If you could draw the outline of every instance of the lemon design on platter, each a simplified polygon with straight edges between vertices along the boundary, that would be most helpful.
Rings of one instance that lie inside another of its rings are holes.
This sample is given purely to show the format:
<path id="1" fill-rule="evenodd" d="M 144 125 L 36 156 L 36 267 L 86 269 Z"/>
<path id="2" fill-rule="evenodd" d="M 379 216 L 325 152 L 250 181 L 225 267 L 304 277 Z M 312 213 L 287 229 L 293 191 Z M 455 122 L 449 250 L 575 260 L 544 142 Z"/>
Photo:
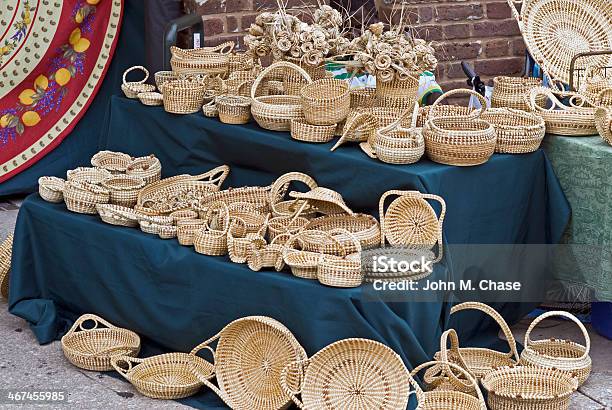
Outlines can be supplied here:
<path id="1" fill-rule="evenodd" d="M 74 46 L 81 38 L 81 32 L 80 28 L 75 28 L 71 33 L 69 37 L 69 43 Z"/>
<path id="2" fill-rule="evenodd" d="M 25 89 L 19 94 L 18 98 L 21 104 L 28 106 L 32 104 L 34 102 L 33 97 L 35 93 L 35 90 L 31 89 Z"/>
<path id="3" fill-rule="evenodd" d="M 28 111 L 23 114 L 21 118 L 24 125 L 27 126 L 34 126 L 38 124 L 41 120 L 40 116 L 37 112 L 33 111 Z"/>
<path id="4" fill-rule="evenodd" d="M 44 90 L 46 90 L 48 87 L 48 80 L 46 76 L 41 74 L 35 80 L 34 85 Z"/>
<path id="5" fill-rule="evenodd" d="M 73 45 L 74 51 L 79 52 L 79 53 L 84 52 L 88 49 L 90 45 L 90 41 L 85 38 L 81 38 Z"/>
<path id="6" fill-rule="evenodd" d="M 0 118 L 0 128 L 4 128 L 7 127 L 11 117 L 9 114 L 6 114 L 1 117 Z"/>
<path id="7" fill-rule="evenodd" d="M 96 5 L 101 1 L 99 0 L 86 0 L 87 4 L 92 5 Z"/>
<path id="8" fill-rule="evenodd" d="M 70 81 L 71 77 L 71 75 L 69 71 L 65 68 L 61 68 L 56 71 L 55 76 L 55 80 L 60 86 L 64 86 L 65 85 Z"/>

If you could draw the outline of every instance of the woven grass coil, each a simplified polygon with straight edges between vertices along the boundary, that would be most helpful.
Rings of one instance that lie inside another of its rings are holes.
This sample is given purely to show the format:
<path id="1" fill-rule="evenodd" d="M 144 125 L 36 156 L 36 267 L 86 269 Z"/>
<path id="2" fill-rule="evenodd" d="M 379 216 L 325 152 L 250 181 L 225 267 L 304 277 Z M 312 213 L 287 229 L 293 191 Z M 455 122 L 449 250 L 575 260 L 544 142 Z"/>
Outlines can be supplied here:
<path id="1" fill-rule="evenodd" d="M 39 189 L 39 194 L 45 201 L 55 203 L 59 203 L 63 202 L 63 192 L 65 185 L 65 180 L 61 178 L 48 176 L 43 176 L 38 179 Z"/>
<path id="2" fill-rule="evenodd" d="M 9 291 L 9 284 L 11 263 L 12 255 L 13 241 L 14 237 L 11 232 L 0 245 L 0 293 L 4 298 L 8 299 Z"/>

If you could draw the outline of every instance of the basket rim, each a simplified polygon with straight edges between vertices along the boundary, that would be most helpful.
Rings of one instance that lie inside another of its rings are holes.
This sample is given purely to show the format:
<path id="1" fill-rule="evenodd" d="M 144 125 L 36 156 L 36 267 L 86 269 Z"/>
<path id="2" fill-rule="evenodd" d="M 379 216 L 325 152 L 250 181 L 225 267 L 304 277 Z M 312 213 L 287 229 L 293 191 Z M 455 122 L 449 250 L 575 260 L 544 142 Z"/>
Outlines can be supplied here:
<path id="1" fill-rule="evenodd" d="M 531 401 L 544 401 L 568 397 L 578 388 L 578 379 L 567 372 L 555 369 L 527 366 L 502 366 L 489 372 L 482 377 L 481 382 L 483 387 L 491 394 L 509 399 Z M 512 376 L 520 380 L 520 377 L 529 374 L 537 376 L 541 376 L 546 378 L 554 375 L 563 378 L 568 385 L 568 391 L 558 394 L 540 394 L 534 393 L 527 395 L 515 394 L 503 392 L 499 392 L 495 390 L 495 386 L 491 384 L 491 379 L 499 374 L 506 376 L 501 379 L 503 383 L 508 383 Z"/>

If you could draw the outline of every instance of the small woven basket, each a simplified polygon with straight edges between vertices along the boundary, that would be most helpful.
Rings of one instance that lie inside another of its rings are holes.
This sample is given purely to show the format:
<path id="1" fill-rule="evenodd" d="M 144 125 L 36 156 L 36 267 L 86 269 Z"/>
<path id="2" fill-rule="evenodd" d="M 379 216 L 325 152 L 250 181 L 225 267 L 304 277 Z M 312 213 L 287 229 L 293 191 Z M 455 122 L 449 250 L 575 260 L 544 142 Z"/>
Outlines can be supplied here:
<path id="1" fill-rule="evenodd" d="M 9 291 L 9 285 L 11 262 L 12 256 L 13 240 L 14 236 L 11 232 L 1 244 L 0 242 L 0 293 L 4 298 L 8 299 Z"/>
<path id="2" fill-rule="evenodd" d="M 345 256 L 325 255 L 321 258 L 317 268 L 317 278 L 320 283 L 328 286 L 346 288 L 358 287 L 363 283 L 364 277 L 364 273 L 361 262 L 361 248 L 359 240 L 347 230 L 340 229 L 336 229 L 330 233 L 338 232 L 345 236 L 350 237 L 353 243 L 353 246 L 356 252 Z"/>
<path id="3" fill-rule="evenodd" d="M 173 222 L 172 218 L 165 216 L 142 216 L 139 220 L 139 225 L 142 232 L 153 235 L 160 235 L 165 227 L 173 226 Z"/>
<path id="4" fill-rule="evenodd" d="M 307 217 L 310 213 L 308 209 L 302 209 L 303 201 L 290 200 L 286 201 L 284 200 L 290 185 L 297 183 L 301 183 L 305 185 L 311 190 L 317 188 L 317 183 L 313 178 L 306 174 L 298 172 L 290 172 L 280 176 L 272 185 L 269 193 L 270 197 L 269 201 L 271 206 L 272 215 L 275 217 L 282 216 L 293 216 L 301 209 L 300 216 Z"/>
<path id="5" fill-rule="evenodd" d="M 244 52 L 239 52 L 233 51 L 229 56 L 228 68 L 230 75 L 236 72 L 250 70 L 254 68 L 256 64 L 255 60 L 251 54 Z"/>
<path id="6" fill-rule="evenodd" d="M 565 136 L 588 136 L 595 135 L 597 132 L 595 121 L 595 116 L 596 108 L 572 105 L 575 98 L 581 99 L 583 97 L 577 96 L 570 97 L 570 106 L 567 106 L 557 99 L 550 89 L 540 87 L 532 89 L 530 93 L 526 96 L 530 109 L 544 119 L 547 133 Z M 545 108 L 538 103 L 537 99 L 542 96 L 547 97 L 552 103 L 551 107 Z"/>
<path id="7" fill-rule="evenodd" d="M 201 219 L 188 219 L 184 220 L 180 220 L 176 222 L 177 230 L 177 239 L 179 243 L 184 246 L 193 246 L 193 238 L 197 232 L 203 228 L 205 224 L 205 221 Z"/>
<path id="8" fill-rule="evenodd" d="M 543 314 L 534 319 L 525 334 L 524 349 L 521 354 L 520 361 L 522 365 L 546 368 L 552 368 L 568 372 L 577 379 L 580 386 L 588 379 L 592 366 L 592 361 L 589 355 L 590 347 L 590 339 L 587 331 L 583 324 L 573 315 L 564 311 L 551 311 Z M 580 329 L 585 339 L 585 346 L 581 345 L 572 341 L 551 338 L 547 340 L 541 340 L 535 341 L 530 338 L 531 333 L 540 322 L 549 317 L 562 317 L 573 321 Z"/>
<path id="9" fill-rule="evenodd" d="M 106 189 L 88 182 L 73 181 L 68 181 L 66 182 L 64 190 L 64 199 L 68 210 L 78 213 L 89 214 L 97 214 L 96 204 L 101 204 L 108 203 L 110 199 L 110 192 Z"/>
<path id="10" fill-rule="evenodd" d="M 304 115 L 300 97 L 293 95 L 280 95 L 256 96 L 259 86 L 265 77 L 274 70 L 282 69 L 289 70 L 294 70 L 304 77 L 309 84 L 312 81 L 309 75 L 302 69 L 298 66 L 287 62 L 278 62 L 271 65 L 262 71 L 256 79 L 251 89 L 251 111 L 254 118 L 260 127 L 268 130 L 277 131 L 290 131 L 292 119 L 303 119 Z"/>
<path id="11" fill-rule="evenodd" d="M 482 386 L 488 393 L 487 402 L 491 410 L 568 410 L 570 405 L 570 396 L 578 387 L 578 380 L 567 373 L 554 369 L 548 369 L 525 366 L 501 367 L 486 374 L 482 379 Z"/>
<path id="12" fill-rule="evenodd" d="M 251 100 L 247 97 L 235 96 L 218 96 L 215 101 L 220 121 L 227 124 L 245 124 L 249 122 L 251 118 L 251 112 L 250 108 L 251 104 Z"/>
<path id="13" fill-rule="evenodd" d="M 287 232 L 274 237 L 270 242 L 264 246 L 260 246 L 257 243 L 253 244 L 248 252 L 247 260 L 247 264 L 250 269 L 254 271 L 259 271 L 264 268 L 272 268 L 279 272 L 285 267 L 283 256 L 285 245 L 290 236 Z"/>
<path id="14" fill-rule="evenodd" d="M 160 180 L 161 176 L 161 163 L 158 158 L 153 155 L 143 157 L 135 158 L 128 166 L 125 174 L 138 177 L 144 180 L 145 184 L 150 184 Z"/>
<path id="15" fill-rule="evenodd" d="M 124 356 L 114 357 L 111 362 L 114 369 L 127 380 L 143 395 L 156 399 L 175 400 L 191 396 L 198 392 L 203 385 L 199 378 L 211 378 L 214 370 L 212 365 L 204 360 L 185 353 L 168 353 L 142 359 Z M 197 371 L 198 377 L 193 373 Z"/>
<path id="16" fill-rule="evenodd" d="M 205 223 L 204 227 L 197 232 L 193 238 L 193 244 L 196 252 L 206 255 L 213 256 L 222 256 L 228 254 L 227 237 L 227 233 L 230 223 L 230 218 L 227 206 L 222 202 L 215 202 L 208 207 L 204 219 Z M 214 226 L 215 219 L 217 226 Z"/>
<path id="17" fill-rule="evenodd" d="M 341 249 L 343 254 L 342 256 L 346 256 L 345 250 L 336 238 L 331 234 L 327 232 L 315 230 L 310 230 L 306 231 L 299 231 L 292 236 L 286 243 L 283 252 L 283 258 L 285 262 L 291 269 L 293 275 L 300 278 L 316 280 L 319 264 L 324 256 L 323 251 L 325 247 L 324 244 L 331 242 L 335 244 L 335 247 Z M 318 251 L 312 251 L 304 250 L 303 240 L 314 241 L 319 238 L 318 243 L 319 247 Z"/>
<path id="18" fill-rule="evenodd" d="M 133 66 L 125 71 L 123 74 L 121 89 L 127 98 L 136 99 L 139 93 L 146 92 L 151 92 L 155 90 L 155 86 L 150 84 L 146 84 L 146 82 L 149 77 L 149 72 L 145 67 L 141 66 Z M 140 70 L 144 72 L 145 76 L 142 80 L 135 82 L 127 82 L 127 74 L 135 70 Z"/>
<path id="19" fill-rule="evenodd" d="M 269 240 L 273 240 L 277 236 L 281 234 L 287 233 L 291 235 L 295 234 L 301 230 L 308 224 L 309 220 L 306 218 L 299 216 L 280 216 L 278 217 L 274 217 L 270 219 L 267 224 L 268 238 Z"/>
<path id="20" fill-rule="evenodd" d="M 156 92 L 142 92 L 138 93 L 137 97 L 143 105 L 150 106 L 159 106 L 163 105 L 163 94 Z"/>
<path id="21" fill-rule="evenodd" d="M 536 114 L 514 109 L 500 108 L 495 108 L 488 110 L 481 115 L 482 119 L 492 124 L 496 131 L 497 139 L 495 152 L 502 153 L 522 154 L 536 151 L 544 138 L 546 131 L 546 127 L 543 119 Z"/>
<path id="22" fill-rule="evenodd" d="M 256 233 L 264 237 L 266 231 L 269 214 L 264 214 L 258 211 L 255 205 L 248 203 L 235 202 L 229 205 L 228 208 L 230 219 L 240 219 L 243 223 L 245 233 Z"/>
<path id="23" fill-rule="evenodd" d="M 409 393 L 409 374 L 401 358 L 390 348 L 373 340 L 352 338 L 338 341 L 329 345 L 318 352 L 312 358 L 290 363 L 283 370 L 280 377 L 280 382 L 283 389 L 300 409 L 355 410 L 395 410 L 407 408 Z"/>
<path id="24" fill-rule="evenodd" d="M 130 227 L 138 227 L 141 216 L 132 209 L 127 207 L 111 204 L 97 204 L 96 209 L 102 221 L 112 225 Z"/>
<path id="25" fill-rule="evenodd" d="M 200 381 L 216 393 L 230 408 L 238 410 L 257 410 L 284 409 L 289 406 L 291 399 L 280 386 L 280 374 L 290 362 L 306 360 L 307 354 L 288 328 L 272 318 L 260 316 L 251 316 L 238 319 L 227 325 L 216 335 L 197 346 L 189 354 L 196 359 L 200 350 L 207 349 L 214 357 L 214 373 L 218 386 L 212 383 L 207 376 L 194 366 L 191 371 Z M 215 350 L 210 346 L 218 340 Z"/>
<path id="26" fill-rule="evenodd" d="M 133 159 L 130 155 L 120 152 L 116 152 L 105 150 L 97 153 L 91 158 L 91 165 L 94 167 L 104 169 L 108 171 L 113 175 L 125 173 L 129 165 Z"/>
<path id="27" fill-rule="evenodd" d="M 386 163 L 395 164 L 411 164 L 419 161 L 425 151 L 425 143 L 421 129 L 416 129 L 416 122 L 419 110 L 417 103 L 412 110 L 413 114 L 410 128 L 401 127 L 401 123 L 404 117 L 411 110 L 407 110 L 395 122 L 386 127 L 377 130 L 373 145 L 373 149 L 378 159 Z"/>
<path id="28" fill-rule="evenodd" d="M 196 81 L 182 80 L 175 80 L 164 83 L 162 88 L 164 109 L 168 112 L 178 114 L 188 114 L 197 112 L 203 107 L 206 88 L 204 84 Z"/>
<path id="29" fill-rule="evenodd" d="M 159 71 L 154 74 L 154 76 L 155 82 L 158 89 L 161 90 L 162 86 L 165 82 L 170 81 L 177 80 L 178 78 L 178 74 L 177 74 L 172 71 Z"/>
<path id="30" fill-rule="evenodd" d="M 72 170 L 67 170 L 67 180 L 70 181 L 87 182 L 95 185 L 99 185 L 103 181 L 113 176 L 111 173 L 105 169 L 92 167 L 79 167 Z"/>
<path id="31" fill-rule="evenodd" d="M 542 86 L 542 80 L 537 78 L 526 78 L 516 77 L 498 76 L 493 79 L 494 85 L 493 92 L 491 98 L 491 108 L 508 108 L 526 111 L 529 111 L 529 107 L 524 98 L 534 88 Z M 545 104 L 545 98 L 540 96 L 540 103 Z"/>
<path id="32" fill-rule="evenodd" d="M 396 76 L 393 80 L 386 82 L 378 81 L 376 85 L 376 98 L 375 105 L 381 107 L 386 107 L 401 111 L 412 108 L 417 101 L 418 96 L 419 80 L 420 74 L 415 74 L 411 76 L 401 79 Z"/>
<path id="33" fill-rule="evenodd" d="M 336 125 L 317 125 L 309 124 L 306 120 L 298 119 L 291 120 L 291 137 L 296 140 L 304 142 L 317 143 L 325 143 L 331 141 L 334 137 Z"/>
<path id="34" fill-rule="evenodd" d="M 141 345 L 139 336 L 131 330 L 120 328 L 93 314 L 85 314 L 76 320 L 71 329 L 61 338 L 61 345 L 65 356 L 74 366 L 91 371 L 113 371 L 111 360 L 116 357 L 125 356 L 134 357 L 138 355 Z M 87 326 L 88 322 L 93 326 Z"/>
<path id="35" fill-rule="evenodd" d="M 173 223 L 178 226 L 178 222 L 182 220 L 190 220 L 197 219 L 198 217 L 198 212 L 191 209 L 181 209 L 183 210 L 178 210 L 170 213 L 168 216 L 173 219 Z"/>
<path id="36" fill-rule="evenodd" d="M 137 201 L 140 190 L 145 186 L 144 180 L 136 176 L 126 175 L 118 175 L 102 181 L 101 185 L 109 191 L 110 195 L 109 203 L 123 206 L 133 208 Z"/>
<path id="37" fill-rule="evenodd" d="M 475 96 L 480 100 L 482 107 L 486 107 L 486 101 L 481 95 L 471 90 L 463 89 L 456 89 L 443 94 L 434 104 L 431 109 L 423 130 L 427 155 L 432 161 L 448 165 L 463 166 L 472 166 L 485 163 L 493 155 L 496 145 L 496 134 L 495 129 L 490 123 L 479 118 L 480 114 L 486 112 L 486 108 L 468 116 L 438 116 L 436 110 L 442 100 L 451 96 L 463 93 Z"/>
<path id="38" fill-rule="evenodd" d="M 585 96 L 589 103 L 595 106 L 612 106 L 612 79 L 606 78 L 605 74 L 601 68 L 597 68 L 593 66 L 589 66 L 586 70 L 584 75 L 580 93 Z"/>
<path id="39" fill-rule="evenodd" d="M 227 235 L 228 254 L 231 261 L 235 263 L 243 263 L 247 262 L 251 249 L 262 249 L 266 244 L 264 237 L 259 233 L 248 233 L 243 220 L 238 218 L 235 218 L 231 220 Z"/>
<path id="40" fill-rule="evenodd" d="M 599 108 L 596 112 L 595 117 L 596 127 L 599 133 L 603 140 L 612 146 L 612 108 Z"/>
<path id="41" fill-rule="evenodd" d="M 38 179 L 39 189 L 39 194 L 45 201 L 55 203 L 59 203 L 63 202 L 63 192 L 65 185 L 65 180 L 61 178 L 49 176 L 43 176 Z"/>
<path id="42" fill-rule="evenodd" d="M 304 86 L 300 92 L 303 111 L 307 122 L 314 125 L 328 126 L 335 125 L 347 118 L 350 108 L 350 96 L 348 82 L 332 78 L 324 78 L 313 82 Z"/>

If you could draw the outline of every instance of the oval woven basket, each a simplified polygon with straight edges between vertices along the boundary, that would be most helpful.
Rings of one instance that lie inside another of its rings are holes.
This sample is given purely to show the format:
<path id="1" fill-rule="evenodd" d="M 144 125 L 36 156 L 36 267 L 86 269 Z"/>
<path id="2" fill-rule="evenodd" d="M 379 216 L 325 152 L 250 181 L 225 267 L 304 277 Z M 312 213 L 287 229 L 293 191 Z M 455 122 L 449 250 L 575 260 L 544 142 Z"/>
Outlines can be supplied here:
<path id="1" fill-rule="evenodd" d="M 388 126 L 381 128 L 376 131 L 376 136 L 373 142 L 372 150 L 375 154 L 375 157 L 386 163 L 395 164 L 411 164 L 419 161 L 425 151 L 425 143 L 421 129 L 416 128 L 416 123 L 419 111 L 417 103 L 411 110 L 407 110 L 394 122 Z M 412 118 L 410 128 L 405 128 L 401 126 L 402 119 L 412 111 Z"/>
<path id="2" fill-rule="evenodd" d="M 155 90 L 155 86 L 150 84 L 145 84 L 149 77 L 149 72 L 145 67 L 141 66 L 133 66 L 125 71 L 123 74 L 121 88 L 124 94 L 127 98 L 136 99 L 139 93 L 144 92 L 151 92 Z M 127 82 L 127 74 L 135 70 L 139 70 L 143 71 L 145 75 L 143 79 L 139 81 L 133 82 Z"/>
<path id="3" fill-rule="evenodd" d="M 249 122 L 251 118 L 251 109 L 250 111 L 251 102 L 250 98 L 238 96 L 220 96 L 215 99 L 216 108 L 217 108 L 220 121 L 226 124 L 245 124 Z"/>
<path id="4" fill-rule="evenodd" d="M 166 112 L 178 114 L 188 114 L 198 112 L 204 104 L 204 100 L 206 88 L 202 82 L 186 80 L 175 80 L 165 82 L 162 87 L 163 103 Z"/>
<path id="5" fill-rule="evenodd" d="M 348 115 L 350 108 L 349 84 L 345 81 L 333 78 L 324 78 L 303 86 L 300 92 L 303 111 L 307 122 L 314 125 L 328 126 L 335 125 L 344 120 Z"/>
<path id="6" fill-rule="evenodd" d="M 346 252 L 337 239 L 330 233 L 318 230 L 301 230 L 292 235 L 286 243 L 283 252 L 283 258 L 285 262 L 291 269 L 293 275 L 300 278 L 316 280 L 317 276 L 318 267 L 323 255 L 325 245 L 329 243 L 333 243 L 335 248 L 341 250 L 342 256 L 346 256 Z M 319 249 L 316 251 L 311 251 L 305 250 L 304 242 L 317 242 Z"/>
<path id="7" fill-rule="evenodd" d="M 214 373 L 218 387 L 210 381 L 195 368 L 192 369 L 194 374 L 208 387 L 216 393 L 227 405 L 236 410 L 259 410 L 280 409 L 287 408 L 292 399 L 281 389 L 280 378 L 282 370 L 290 363 L 307 359 L 306 353 L 290 331 L 279 322 L 271 318 L 262 316 L 249 316 L 234 321 L 227 325 L 216 335 L 194 348 L 190 354 L 194 358 L 202 350 L 207 348 L 214 356 Z M 210 346 L 218 340 L 215 350 Z"/>
<path id="8" fill-rule="evenodd" d="M 108 190 L 88 182 L 73 181 L 68 181 L 66 182 L 64 190 L 64 198 L 67 209 L 73 212 L 87 214 L 97 214 L 96 204 L 101 204 L 108 203 L 110 198 L 110 194 Z"/>
<path id="9" fill-rule="evenodd" d="M 55 203 L 59 203 L 63 202 L 63 192 L 65 185 L 65 180 L 61 178 L 49 176 L 43 176 L 38 179 L 39 189 L 39 194 L 45 201 Z"/>
<path id="10" fill-rule="evenodd" d="M 305 120 L 300 119 L 296 120 L 295 119 L 291 121 L 291 137 L 296 140 L 304 142 L 315 143 L 325 143 L 331 141 L 334 137 L 336 129 L 336 125 L 316 125 L 310 124 Z"/>
<path id="11" fill-rule="evenodd" d="M 552 368 L 568 372 L 577 379 L 580 386 L 588 379 L 592 366 L 592 361 L 589 355 L 590 347 L 590 338 L 586 329 L 582 323 L 573 315 L 564 311 L 551 311 L 543 314 L 534 319 L 525 334 L 524 349 L 521 354 L 520 361 L 522 365 L 533 366 L 545 368 Z M 531 339 L 531 333 L 539 323 L 545 319 L 552 317 L 560 317 L 571 320 L 578 326 L 585 339 L 585 346 L 569 340 L 553 339 L 535 341 Z"/>
<path id="12" fill-rule="evenodd" d="M 93 167 L 78 167 L 78 168 L 67 171 L 67 181 L 72 181 L 85 182 L 97 185 L 106 179 L 112 177 L 111 173 L 105 169 Z"/>
<path id="13" fill-rule="evenodd" d="M 486 107 L 486 102 L 481 95 L 471 90 L 463 89 L 456 89 L 443 94 L 432 106 L 423 130 L 427 155 L 432 161 L 448 165 L 463 166 L 472 166 L 484 163 L 493 155 L 496 145 L 496 135 L 494 126 L 478 117 L 481 113 L 486 112 L 485 108 L 472 115 L 464 116 L 439 116 L 435 110 L 443 99 L 459 94 L 469 94 L 478 98 L 482 107 Z"/>
<path id="14" fill-rule="evenodd" d="M 209 47 L 197 49 L 183 49 L 173 46 L 170 49 L 172 56 L 170 60 L 172 71 L 178 74 L 201 74 L 226 76 L 229 70 L 230 54 L 234 47 L 234 42 L 227 42 L 215 47 Z"/>
<path id="15" fill-rule="evenodd" d="M 283 252 L 287 241 L 291 236 L 287 233 L 283 233 L 275 236 L 269 243 L 262 246 L 256 242 L 253 247 L 252 245 L 247 255 L 247 264 L 249 268 L 254 271 L 259 271 L 264 268 L 274 269 L 279 272 L 285 267 L 283 256 Z"/>
<path id="16" fill-rule="evenodd" d="M 0 293 L 4 298 L 8 299 L 9 291 L 9 285 L 11 262 L 12 256 L 13 240 L 14 236 L 11 232 L 0 244 Z"/>
<path id="17" fill-rule="evenodd" d="M 380 226 L 376 218 L 371 215 L 357 213 L 352 215 L 344 214 L 337 214 L 321 216 L 310 221 L 304 228 L 307 230 L 319 230 L 327 232 L 337 229 L 343 229 L 359 240 L 361 249 L 369 249 L 374 248 L 380 245 Z M 347 253 L 353 253 L 357 251 L 353 244 L 352 238 L 340 233 L 334 236 L 340 243 Z M 303 243 L 304 248 L 308 250 L 317 250 L 319 245 L 305 239 Z"/>
<path id="18" fill-rule="evenodd" d="M 168 353 L 143 359 L 124 356 L 114 357 L 111 362 L 114 369 L 127 380 L 143 395 L 156 399 L 175 400 L 191 396 L 198 392 L 202 386 L 202 381 L 193 373 L 197 371 L 198 376 L 204 379 L 212 377 L 214 369 L 212 365 L 203 359 L 184 353 Z"/>
<path id="19" fill-rule="evenodd" d="M 177 80 L 178 78 L 178 74 L 177 74 L 172 71 L 159 71 L 154 74 L 154 76 L 155 82 L 158 89 L 161 90 L 162 86 L 165 82 L 170 81 Z"/>
<path id="20" fill-rule="evenodd" d="M 251 112 L 258 125 L 263 128 L 274 131 L 290 131 L 292 119 L 305 119 L 300 97 L 293 95 L 279 95 L 257 96 L 257 91 L 263 79 L 274 70 L 282 69 L 289 70 L 294 70 L 300 74 L 308 83 L 312 82 L 310 76 L 300 67 L 287 62 L 278 62 L 271 65 L 262 71 L 256 79 L 251 89 Z"/>
<path id="21" fill-rule="evenodd" d="M 318 352 L 312 358 L 290 363 L 282 370 L 281 383 L 284 390 L 300 409 L 356 410 L 391 410 L 406 409 L 409 395 L 409 374 L 400 357 L 390 348 L 374 340 L 353 338 L 338 341 L 329 345 Z"/>
<path id="22" fill-rule="evenodd" d="M 542 86 L 542 80 L 537 78 L 510 77 L 504 76 L 498 76 L 493 79 L 494 85 L 493 91 L 491 97 L 491 108 L 509 108 L 526 111 L 529 111 L 529 107 L 524 98 L 533 88 Z M 541 98 L 539 102 L 545 104 L 545 98 Z"/>
<path id="23" fill-rule="evenodd" d="M 120 152 L 116 152 L 106 150 L 96 153 L 91 159 L 91 165 L 94 167 L 104 169 L 108 171 L 112 174 L 121 174 L 126 172 L 127 168 L 133 159 L 130 155 Z"/>
<path id="24" fill-rule="evenodd" d="M 160 180 L 162 165 L 158 158 L 151 154 L 152 155 L 135 158 L 128 166 L 126 170 L 126 174 L 138 177 L 144 180 L 146 184 L 150 184 L 156 181 Z"/>
<path id="25" fill-rule="evenodd" d="M 230 188 L 216 192 L 209 193 L 200 200 L 198 206 L 193 209 L 199 210 L 201 217 L 205 213 L 209 205 L 215 202 L 222 202 L 229 206 L 233 203 L 247 203 L 253 206 L 253 208 L 261 213 L 266 213 L 270 212 L 270 186 L 265 187 L 249 186 L 251 187 Z"/>
<path id="26" fill-rule="evenodd" d="M 612 145 L 612 108 L 600 108 L 596 111 L 595 118 L 596 126 L 597 130 L 604 141 L 611 145 Z"/>
<path id="27" fill-rule="evenodd" d="M 204 227 L 197 232 L 193 238 L 193 244 L 196 251 L 201 254 L 212 256 L 222 256 L 228 254 L 227 234 L 230 224 L 230 217 L 228 207 L 222 202 L 215 202 L 209 206 L 203 218 L 205 222 Z"/>
<path id="28" fill-rule="evenodd" d="M 546 126 L 544 120 L 537 114 L 519 110 L 503 108 L 495 108 L 488 110 L 481 115 L 482 119 L 492 124 L 495 129 L 497 137 L 495 152 L 504 153 L 521 154 L 536 151 L 544 138 L 546 131 Z"/>
<path id="29" fill-rule="evenodd" d="M 361 248 L 359 240 L 352 234 L 348 231 L 343 229 L 336 229 L 328 233 L 333 234 L 338 233 L 352 240 L 352 249 L 356 249 L 354 253 L 347 254 L 346 256 L 324 255 L 319 262 L 317 269 L 317 278 L 320 283 L 328 286 L 344 288 L 359 287 L 363 282 L 365 274 L 362 268 L 361 253 Z"/>
<path id="30" fill-rule="evenodd" d="M 133 208 L 137 201 L 139 193 L 145 185 L 144 180 L 137 176 L 125 175 L 117 175 L 102 181 L 101 185 L 108 190 L 110 194 L 109 199 L 109 203 L 123 206 Z"/>
<path id="31" fill-rule="evenodd" d="M 124 206 L 111 204 L 97 204 L 96 207 L 97 212 L 103 222 L 113 225 L 129 227 L 138 227 L 141 216 L 132 209 Z"/>
<path id="32" fill-rule="evenodd" d="M 127 356 L 133 357 L 137 356 L 140 350 L 140 339 L 138 335 L 130 330 L 117 327 L 98 316 L 91 314 L 85 314 L 76 320 L 72 327 L 60 340 L 65 357 L 74 365 L 85 370 L 98 371 L 109 371 L 114 370 L 111 361 L 114 357 Z M 91 327 L 86 325 L 91 322 Z"/>
<path id="33" fill-rule="evenodd" d="M 527 409 L 540 410 L 568 410 L 570 405 L 570 396 L 578 387 L 578 380 L 567 373 L 554 369 L 548 369 L 525 366 L 501 367 L 486 374 L 482 379 L 482 386 L 488 393 L 487 400 L 490 410 L 523 410 Z"/>

